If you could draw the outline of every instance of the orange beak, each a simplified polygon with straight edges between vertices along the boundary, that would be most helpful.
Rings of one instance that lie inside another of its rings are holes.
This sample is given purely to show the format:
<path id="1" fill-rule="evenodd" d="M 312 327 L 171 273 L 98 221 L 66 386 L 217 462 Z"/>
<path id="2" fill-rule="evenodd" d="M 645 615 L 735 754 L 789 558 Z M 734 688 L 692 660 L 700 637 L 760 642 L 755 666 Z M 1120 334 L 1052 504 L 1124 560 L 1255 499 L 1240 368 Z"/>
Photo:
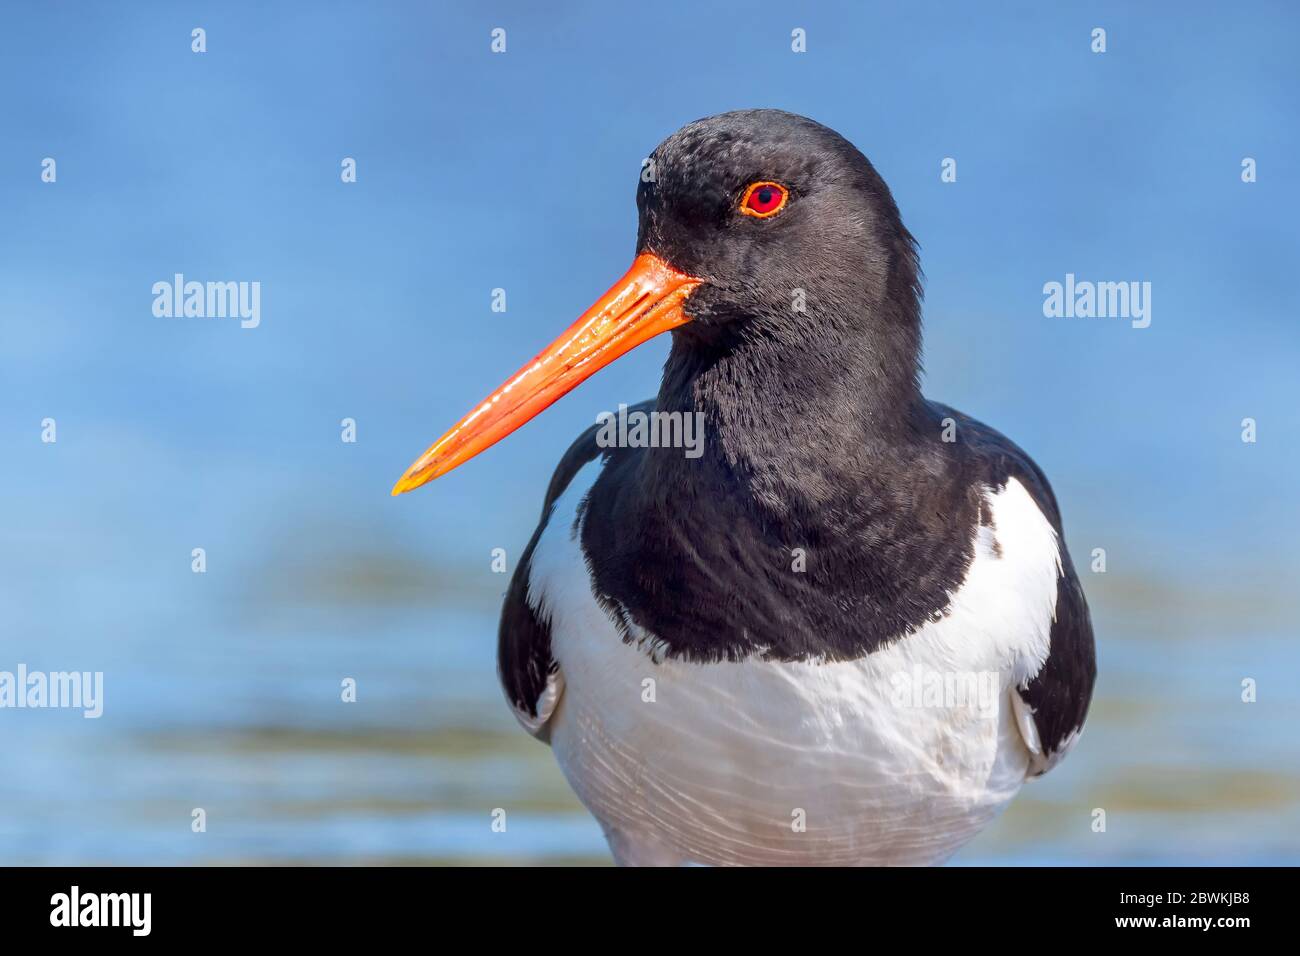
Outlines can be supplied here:
<path id="1" fill-rule="evenodd" d="M 656 335 L 689 322 L 682 309 L 683 302 L 702 281 L 677 271 L 653 254 L 638 255 L 629 271 L 567 330 L 464 417 L 414 462 L 393 488 L 393 496 L 410 491 L 450 471 L 510 434 L 604 366 Z"/>

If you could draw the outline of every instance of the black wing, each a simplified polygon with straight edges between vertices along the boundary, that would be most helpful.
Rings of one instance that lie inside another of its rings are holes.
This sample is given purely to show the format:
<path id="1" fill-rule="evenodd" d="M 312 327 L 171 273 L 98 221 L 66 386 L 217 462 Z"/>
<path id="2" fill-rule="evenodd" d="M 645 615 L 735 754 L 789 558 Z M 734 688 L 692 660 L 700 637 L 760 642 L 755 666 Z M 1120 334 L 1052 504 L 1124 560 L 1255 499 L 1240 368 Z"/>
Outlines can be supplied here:
<path id="1" fill-rule="evenodd" d="M 1060 559 L 1060 571 L 1054 620 L 1050 630 L 1050 653 L 1038 673 L 1018 691 L 1022 699 L 1029 705 L 1042 749 L 1031 763 L 1031 773 L 1036 776 L 1046 772 L 1064 755 L 1084 724 L 1092 695 L 1096 672 L 1094 639 L 1088 606 L 1065 543 L 1058 504 L 1044 473 L 1022 449 L 993 429 L 950 408 L 933 403 L 940 414 L 955 418 L 961 443 L 972 449 L 983 463 L 990 485 L 1001 488 L 1009 477 L 1014 477 L 1024 486 L 1057 533 Z"/>

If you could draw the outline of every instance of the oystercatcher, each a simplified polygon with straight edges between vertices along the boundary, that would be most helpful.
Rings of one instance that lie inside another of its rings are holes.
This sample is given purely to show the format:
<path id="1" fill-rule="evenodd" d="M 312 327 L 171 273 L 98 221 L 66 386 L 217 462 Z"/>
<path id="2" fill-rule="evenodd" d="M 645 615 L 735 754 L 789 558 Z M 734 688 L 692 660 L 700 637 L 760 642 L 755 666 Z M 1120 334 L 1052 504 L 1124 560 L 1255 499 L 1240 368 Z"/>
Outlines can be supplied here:
<path id="1" fill-rule="evenodd" d="M 633 412 L 703 417 L 704 440 L 691 456 L 661 443 L 601 441 L 594 425 L 564 453 L 545 496 L 541 522 L 518 563 L 503 607 L 498 665 L 506 695 L 523 727 L 550 745 L 570 785 L 602 825 L 616 861 L 625 864 L 927 864 L 943 861 L 991 820 L 1029 778 L 1050 769 L 1077 741 L 1096 675 L 1088 608 L 1063 540 L 1058 505 L 1043 473 L 1025 452 L 990 427 L 922 396 L 919 386 L 921 287 L 916 246 L 885 183 L 864 155 L 837 133 L 804 117 L 771 109 L 727 113 L 688 124 L 657 147 L 638 187 L 639 230 L 633 267 L 590 310 L 421 456 L 392 490 L 396 496 L 445 473 L 511 432 L 603 366 L 655 334 L 673 332 L 659 395 Z"/>

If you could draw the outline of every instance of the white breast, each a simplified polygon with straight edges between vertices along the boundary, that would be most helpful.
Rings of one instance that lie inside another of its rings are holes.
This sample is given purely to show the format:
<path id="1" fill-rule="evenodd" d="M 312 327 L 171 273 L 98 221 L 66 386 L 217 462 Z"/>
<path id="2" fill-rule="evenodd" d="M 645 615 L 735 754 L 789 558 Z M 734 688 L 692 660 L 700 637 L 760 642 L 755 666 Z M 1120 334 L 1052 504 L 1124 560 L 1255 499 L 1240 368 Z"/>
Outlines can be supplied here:
<path id="1" fill-rule="evenodd" d="M 1012 705 L 1013 687 L 1036 673 L 1047 655 L 1058 571 L 1056 534 L 1022 486 L 1014 480 L 989 500 L 994 522 L 977 534 L 975 559 L 947 614 L 860 661 L 783 663 L 761 660 L 699 664 L 670 659 L 656 663 L 646 651 L 654 636 L 626 644 L 596 600 L 575 527 L 579 505 L 599 472 L 599 461 L 583 468 L 557 503 L 533 557 L 528 600 L 551 623 L 552 652 L 560 668 L 563 689 L 550 720 L 551 742 L 560 766 L 580 798 L 605 828 L 616 855 L 625 862 L 698 862 L 720 864 L 917 864 L 941 862 L 988 823 L 1021 787 L 1029 760 Z M 961 700 L 959 686 L 975 694 Z"/>

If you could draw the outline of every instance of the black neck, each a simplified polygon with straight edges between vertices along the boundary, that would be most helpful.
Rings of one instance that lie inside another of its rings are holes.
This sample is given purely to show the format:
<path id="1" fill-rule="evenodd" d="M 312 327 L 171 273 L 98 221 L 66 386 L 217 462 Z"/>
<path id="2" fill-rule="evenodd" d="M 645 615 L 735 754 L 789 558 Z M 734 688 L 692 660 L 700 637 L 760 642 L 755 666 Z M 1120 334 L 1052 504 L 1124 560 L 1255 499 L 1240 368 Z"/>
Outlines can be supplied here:
<path id="1" fill-rule="evenodd" d="M 757 322 L 691 332 L 689 325 L 677 331 L 655 410 L 702 415 L 702 456 L 689 459 L 681 448 L 631 448 L 612 451 L 586 503 L 582 545 L 593 572 L 595 594 L 631 639 L 642 630 L 662 642 L 668 654 L 710 660 L 759 652 L 778 659 L 849 658 L 868 652 L 940 612 L 965 572 L 979 510 L 975 483 L 964 479 L 951 448 L 940 441 L 935 410 L 919 396 L 913 334 L 863 334 L 840 334 L 841 326 L 810 321 L 783 335 Z"/>
<path id="2" fill-rule="evenodd" d="M 741 328 L 738 334 L 702 341 L 680 333 L 674 340 L 656 405 L 659 410 L 702 414 L 704 454 L 698 459 L 685 458 L 680 451 L 648 455 L 645 478 L 671 494 L 685 485 L 730 486 L 734 492 L 743 492 L 764 510 L 788 518 L 819 515 L 828 502 L 840 497 L 866 474 L 877 473 L 881 458 L 892 458 L 914 440 L 924 416 L 924 404 L 916 381 L 918 360 L 909 336 L 895 336 L 890 351 L 860 341 L 846 347 L 832 336 L 773 335 L 758 322 Z"/>

